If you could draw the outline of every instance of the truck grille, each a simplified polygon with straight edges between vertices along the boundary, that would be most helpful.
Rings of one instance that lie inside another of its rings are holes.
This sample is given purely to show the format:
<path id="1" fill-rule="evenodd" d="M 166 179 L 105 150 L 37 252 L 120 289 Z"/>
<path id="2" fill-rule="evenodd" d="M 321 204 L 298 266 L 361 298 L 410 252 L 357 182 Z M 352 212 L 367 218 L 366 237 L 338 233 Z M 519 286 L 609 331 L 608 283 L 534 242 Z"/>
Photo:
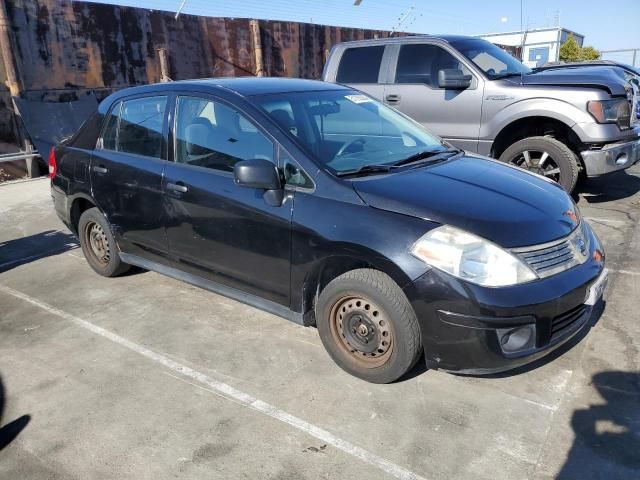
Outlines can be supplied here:
<path id="1" fill-rule="evenodd" d="M 569 269 L 586 261 L 589 253 L 589 236 L 583 221 L 569 236 L 562 239 L 544 244 L 520 248 L 510 250 L 527 264 L 540 278 L 545 278 Z"/>
<path id="2" fill-rule="evenodd" d="M 553 318 L 551 329 L 551 341 L 569 331 L 571 327 L 582 320 L 587 308 L 584 304 L 579 306 L 563 314 Z"/>

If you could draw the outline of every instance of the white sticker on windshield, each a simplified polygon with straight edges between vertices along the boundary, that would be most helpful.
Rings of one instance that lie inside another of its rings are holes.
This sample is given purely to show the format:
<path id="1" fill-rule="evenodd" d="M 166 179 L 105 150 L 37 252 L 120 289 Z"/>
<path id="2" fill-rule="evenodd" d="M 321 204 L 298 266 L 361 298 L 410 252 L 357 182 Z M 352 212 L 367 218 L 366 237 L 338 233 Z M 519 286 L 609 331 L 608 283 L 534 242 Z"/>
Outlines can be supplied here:
<path id="1" fill-rule="evenodd" d="M 372 102 L 372 99 L 366 96 L 367 95 L 363 95 L 359 94 L 361 95 L 346 95 L 345 98 L 356 104 Z"/>

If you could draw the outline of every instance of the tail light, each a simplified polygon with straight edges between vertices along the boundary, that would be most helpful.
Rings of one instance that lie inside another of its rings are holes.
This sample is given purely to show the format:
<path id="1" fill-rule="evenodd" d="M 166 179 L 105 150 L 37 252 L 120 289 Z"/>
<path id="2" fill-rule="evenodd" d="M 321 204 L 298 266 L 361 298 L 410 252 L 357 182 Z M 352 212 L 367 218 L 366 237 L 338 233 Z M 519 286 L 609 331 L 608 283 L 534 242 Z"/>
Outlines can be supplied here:
<path id="1" fill-rule="evenodd" d="M 56 175 L 57 171 L 57 164 L 54 149 L 54 147 L 52 147 L 49 154 L 48 162 L 49 174 L 49 178 L 53 179 Z"/>

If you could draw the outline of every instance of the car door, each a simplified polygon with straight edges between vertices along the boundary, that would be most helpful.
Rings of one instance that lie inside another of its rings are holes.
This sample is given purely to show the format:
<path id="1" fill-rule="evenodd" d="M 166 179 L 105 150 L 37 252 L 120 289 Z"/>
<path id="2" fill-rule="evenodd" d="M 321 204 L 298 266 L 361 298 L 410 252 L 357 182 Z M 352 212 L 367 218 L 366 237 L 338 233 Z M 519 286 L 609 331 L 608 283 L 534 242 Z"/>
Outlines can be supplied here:
<path id="1" fill-rule="evenodd" d="M 385 103 L 399 110 L 420 123 L 432 132 L 446 139 L 458 147 L 475 151 L 479 134 L 484 83 L 476 73 L 472 71 L 456 53 L 436 44 L 426 43 L 406 43 L 388 47 L 393 49 L 384 94 Z M 438 72 L 443 69 L 458 69 L 473 76 L 470 88 L 462 90 L 440 88 L 438 84 Z"/>
<path id="2" fill-rule="evenodd" d="M 271 206 L 264 200 L 262 191 L 236 186 L 233 176 L 233 165 L 240 160 L 261 158 L 276 162 L 276 144 L 268 135 L 229 103 L 214 97 L 196 96 L 187 93 L 176 95 L 171 130 L 173 162 L 169 162 L 165 171 L 164 184 L 165 224 L 171 256 L 176 258 L 181 269 L 236 289 L 288 306 L 289 301 L 292 195 L 286 196 L 283 205 Z"/>
<path id="3" fill-rule="evenodd" d="M 167 95 L 145 95 L 125 98 L 115 103 L 106 117 L 104 127 L 91 157 L 90 177 L 93 198 L 110 223 L 117 241 L 122 251 L 141 256 L 155 255 L 166 256 L 168 246 L 163 223 L 162 195 L 162 176 L 166 159 L 166 142 L 167 128 L 166 117 Z"/>

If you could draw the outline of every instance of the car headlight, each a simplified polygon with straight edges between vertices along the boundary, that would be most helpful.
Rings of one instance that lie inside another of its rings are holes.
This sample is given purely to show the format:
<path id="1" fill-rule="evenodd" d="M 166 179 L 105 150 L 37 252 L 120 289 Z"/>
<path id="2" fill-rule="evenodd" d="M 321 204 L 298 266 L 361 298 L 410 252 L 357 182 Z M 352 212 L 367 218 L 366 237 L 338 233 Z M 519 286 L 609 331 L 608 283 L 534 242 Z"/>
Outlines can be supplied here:
<path id="1" fill-rule="evenodd" d="M 598 123 L 617 123 L 620 128 L 630 128 L 631 113 L 630 102 L 626 99 L 616 99 L 614 100 L 589 101 L 587 105 L 588 112 L 595 118 Z"/>
<path id="2" fill-rule="evenodd" d="M 451 226 L 446 225 L 431 230 L 415 242 L 410 251 L 412 255 L 433 267 L 470 282 L 484 286 L 493 287 L 513 285 L 528 282 L 538 278 L 536 274 L 518 258 L 500 247 L 482 238 Z"/>

